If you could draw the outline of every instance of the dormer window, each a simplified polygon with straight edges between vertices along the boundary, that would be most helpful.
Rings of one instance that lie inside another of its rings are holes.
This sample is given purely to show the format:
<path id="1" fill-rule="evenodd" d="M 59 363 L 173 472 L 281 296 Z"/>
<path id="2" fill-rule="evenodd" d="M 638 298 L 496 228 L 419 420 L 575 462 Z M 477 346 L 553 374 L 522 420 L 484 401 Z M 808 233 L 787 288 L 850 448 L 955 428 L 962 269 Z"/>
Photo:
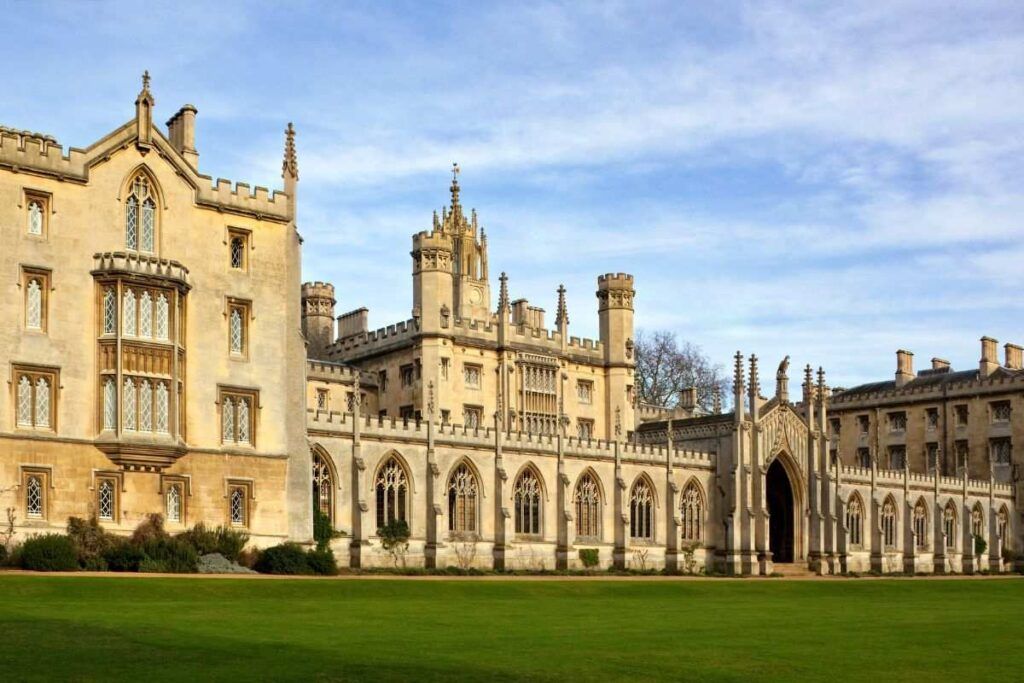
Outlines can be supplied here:
<path id="1" fill-rule="evenodd" d="M 131 185 L 131 192 L 126 203 L 126 249 L 145 252 L 153 252 L 155 243 L 155 215 L 156 205 L 152 195 L 149 180 L 144 176 L 138 175 Z"/>

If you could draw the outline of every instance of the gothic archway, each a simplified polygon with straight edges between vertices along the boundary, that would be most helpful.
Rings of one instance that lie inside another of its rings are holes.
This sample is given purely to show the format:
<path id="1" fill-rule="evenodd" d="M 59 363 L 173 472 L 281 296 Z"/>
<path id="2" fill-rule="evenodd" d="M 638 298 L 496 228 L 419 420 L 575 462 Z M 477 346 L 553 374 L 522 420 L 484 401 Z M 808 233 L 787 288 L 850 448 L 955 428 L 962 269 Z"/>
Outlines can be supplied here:
<path id="1" fill-rule="evenodd" d="M 794 492 L 788 473 L 779 458 L 775 458 L 769 467 L 766 477 L 766 494 L 769 516 L 769 546 L 774 563 L 794 563 L 795 534 L 796 530 Z"/>

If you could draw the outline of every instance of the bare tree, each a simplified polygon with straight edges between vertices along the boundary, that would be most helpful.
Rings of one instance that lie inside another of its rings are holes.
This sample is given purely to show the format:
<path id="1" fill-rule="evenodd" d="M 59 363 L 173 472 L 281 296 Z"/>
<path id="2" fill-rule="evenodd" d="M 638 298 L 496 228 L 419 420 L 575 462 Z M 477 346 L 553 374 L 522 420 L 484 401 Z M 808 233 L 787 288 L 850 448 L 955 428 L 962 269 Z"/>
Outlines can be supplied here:
<path id="1" fill-rule="evenodd" d="M 650 332 L 638 330 L 635 342 L 636 364 L 636 382 L 639 400 L 654 405 L 673 407 L 678 404 L 681 390 L 691 387 L 697 388 L 697 405 L 711 412 L 717 395 L 723 403 L 728 395 L 729 383 L 721 365 L 716 365 L 704 354 L 699 346 L 678 339 L 674 332 L 663 330 Z"/>

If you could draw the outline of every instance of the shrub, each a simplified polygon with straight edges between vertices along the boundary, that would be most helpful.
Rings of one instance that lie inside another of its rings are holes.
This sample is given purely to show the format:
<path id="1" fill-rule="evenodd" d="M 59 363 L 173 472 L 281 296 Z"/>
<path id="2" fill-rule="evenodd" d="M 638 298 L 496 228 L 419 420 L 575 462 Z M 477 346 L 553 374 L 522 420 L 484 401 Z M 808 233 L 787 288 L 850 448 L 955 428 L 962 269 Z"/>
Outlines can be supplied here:
<path id="1" fill-rule="evenodd" d="M 178 535 L 178 538 L 186 542 L 196 551 L 197 555 L 218 554 L 233 562 L 237 561 L 249 540 L 249 535 L 243 531 L 220 526 L 215 529 L 210 529 L 200 522 L 191 529 Z"/>
<path id="2" fill-rule="evenodd" d="M 260 557 L 261 553 L 259 549 L 255 548 L 249 548 L 240 552 L 237 561 L 239 565 L 250 569 L 254 569 Z"/>
<path id="3" fill-rule="evenodd" d="M 6 545 L 0 545 L 0 566 L 4 566 L 7 562 L 8 558 L 8 551 Z"/>
<path id="4" fill-rule="evenodd" d="M 333 551 L 329 548 L 319 549 L 310 549 L 306 556 L 308 567 L 312 573 L 320 575 L 332 576 L 338 574 L 338 568 Z"/>
<path id="5" fill-rule="evenodd" d="M 395 519 L 377 530 L 383 549 L 391 555 L 396 568 L 400 562 L 405 567 L 405 556 L 408 550 L 410 534 L 409 525 L 403 520 Z"/>
<path id="6" fill-rule="evenodd" d="M 118 540 L 111 545 L 103 554 L 102 558 L 106 563 L 110 571 L 119 572 L 137 572 L 146 558 L 145 554 L 140 547 L 128 541 Z"/>
<path id="7" fill-rule="evenodd" d="M 23 543 L 20 550 L 20 556 L 21 566 L 25 569 L 37 571 L 74 571 L 78 569 L 78 560 L 75 546 L 69 537 L 61 534 L 47 534 L 30 538 Z"/>
<path id="8" fill-rule="evenodd" d="M 979 535 L 974 535 L 974 549 L 975 555 L 981 556 L 986 552 L 987 548 L 987 543 L 983 537 Z"/>
<path id="9" fill-rule="evenodd" d="M 329 515 L 325 513 L 318 507 L 314 507 L 313 511 L 314 519 L 314 538 L 317 548 L 321 550 L 328 548 L 331 540 L 340 536 L 341 534 L 333 528 Z"/>
<path id="10" fill-rule="evenodd" d="M 261 553 L 254 567 L 258 572 L 268 574 L 308 574 L 312 572 L 305 552 L 302 547 L 295 543 L 290 542 L 264 549 Z"/>
<path id="11" fill-rule="evenodd" d="M 164 528 L 164 517 L 159 513 L 150 513 L 146 517 L 136 528 L 133 533 L 131 538 L 131 542 L 136 545 L 142 545 L 155 539 L 167 538 L 169 535 Z"/>
<path id="12" fill-rule="evenodd" d="M 194 548 L 186 542 L 176 538 L 166 537 L 154 537 L 143 543 L 142 548 L 145 558 L 139 567 L 139 571 L 148 572 L 173 573 L 195 573 L 197 569 L 198 556 Z"/>
<path id="13" fill-rule="evenodd" d="M 584 567 L 590 569 L 598 566 L 599 562 L 599 552 L 597 548 L 579 549 L 579 557 Z"/>
<path id="14" fill-rule="evenodd" d="M 103 555 L 115 542 L 115 538 L 105 532 L 94 516 L 88 520 L 76 517 L 69 517 L 67 526 L 68 534 L 76 549 L 78 562 L 81 567 L 88 570 L 101 571 L 106 570 L 106 563 L 103 559 Z"/>

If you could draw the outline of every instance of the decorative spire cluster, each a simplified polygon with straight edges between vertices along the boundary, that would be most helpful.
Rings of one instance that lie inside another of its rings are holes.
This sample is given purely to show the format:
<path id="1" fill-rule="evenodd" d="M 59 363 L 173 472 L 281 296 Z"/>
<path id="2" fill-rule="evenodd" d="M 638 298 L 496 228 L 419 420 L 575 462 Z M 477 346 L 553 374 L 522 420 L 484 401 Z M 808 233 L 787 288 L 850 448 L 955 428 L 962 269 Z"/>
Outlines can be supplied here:
<path id="1" fill-rule="evenodd" d="M 560 284 L 557 291 L 558 293 L 558 300 L 556 317 L 555 322 L 556 326 L 560 328 L 564 325 L 569 326 L 569 319 L 567 311 L 566 296 L 565 298 L 566 290 L 563 284 Z"/>
<path id="2" fill-rule="evenodd" d="M 758 359 L 755 353 L 750 355 L 750 375 L 748 391 L 752 397 L 757 397 L 760 395 L 760 391 L 758 371 Z"/>
<path id="3" fill-rule="evenodd" d="M 458 174 L 460 173 L 460 168 L 458 164 L 453 162 L 452 167 L 452 181 L 450 189 L 451 193 L 451 206 L 453 214 L 457 213 L 457 207 L 460 207 L 459 194 Z"/>
<path id="4" fill-rule="evenodd" d="M 498 306 L 498 310 L 508 310 L 510 305 L 507 282 L 508 282 L 508 278 L 504 270 L 499 277 L 500 284 Z"/>
<path id="5" fill-rule="evenodd" d="M 295 130 L 292 123 L 289 122 L 286 129 L 286 135 L 284 155 L 282 170 L 284 176 L 290 176 L 298 181 L 298 165 L 295 144 Z"/>
<path id="6" fill-rule="evenodd" d="M 744 377 L 743 356 L 741 351 L 737 350 L 734 357 L 734 392 L 738 393 L 742 393 L 744 382 Z"/>

